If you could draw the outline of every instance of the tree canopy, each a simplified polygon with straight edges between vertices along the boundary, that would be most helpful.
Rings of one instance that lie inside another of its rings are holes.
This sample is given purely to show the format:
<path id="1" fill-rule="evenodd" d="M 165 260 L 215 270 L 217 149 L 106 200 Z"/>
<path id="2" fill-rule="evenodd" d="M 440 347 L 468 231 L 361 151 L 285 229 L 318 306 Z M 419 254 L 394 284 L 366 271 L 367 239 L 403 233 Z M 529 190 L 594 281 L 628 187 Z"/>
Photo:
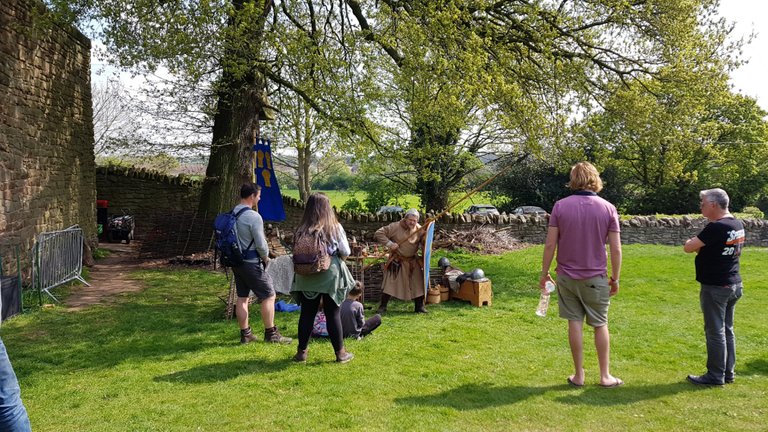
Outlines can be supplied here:
<path id="1" fill-rule="evenodd" d="M 61 16 L 77 17 L 103 39 L 116 64 L 147 73 L 165 67 L 175 79 L 165 90 L 180 103 L 205 115 L 214 135 L 201 208 L 215 212 L 228 205 L 239 181 L 250 178 L 250 147 L 269 92 L 284 91 L 286 104 L 292 95 L 312 110 L 349 150 L 378 167 L 380 174 L 421 194 L 423 207 L 438 210 L 446 208 L 449 191 L 461 187 L 465 176 L 482 165 L 487 153 L 497 155 L 500 166 L 529 154 L 538 156 L 563 144 L 567 122 L 596 106 L 630 100 L 641 108 L 646 92 L 661 92 L 648 84 L 667 68 L 679 72 L 694 64 L 695 71 L 724 70 L 735 47 L 725 43 L 729 27 L 716 16 L 717 0 L 558 1 L 540 0 L 286 0 L 229 0 L 190 2 L 175 0 L 49 0 Z M 686 169 L 680 164 L 669 169 Z"/>

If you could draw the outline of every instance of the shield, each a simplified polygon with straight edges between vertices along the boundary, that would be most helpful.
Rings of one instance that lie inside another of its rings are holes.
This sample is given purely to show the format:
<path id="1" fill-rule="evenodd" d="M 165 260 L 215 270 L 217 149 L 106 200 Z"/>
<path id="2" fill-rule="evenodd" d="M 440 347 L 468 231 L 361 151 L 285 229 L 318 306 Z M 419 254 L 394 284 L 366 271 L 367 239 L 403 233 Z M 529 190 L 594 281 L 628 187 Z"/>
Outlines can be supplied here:
<path id="1" fill-rule="evenodd" d="M 430 266 L 431 252 L 434 235 L 434 227 L 435 225 L 433 220 L 427 221 L 426 230 L 426 234 L 425 238 L 423 258 L 424 280 L 424 294 L 426 297 L 429 288 L 430 272 Z"/>

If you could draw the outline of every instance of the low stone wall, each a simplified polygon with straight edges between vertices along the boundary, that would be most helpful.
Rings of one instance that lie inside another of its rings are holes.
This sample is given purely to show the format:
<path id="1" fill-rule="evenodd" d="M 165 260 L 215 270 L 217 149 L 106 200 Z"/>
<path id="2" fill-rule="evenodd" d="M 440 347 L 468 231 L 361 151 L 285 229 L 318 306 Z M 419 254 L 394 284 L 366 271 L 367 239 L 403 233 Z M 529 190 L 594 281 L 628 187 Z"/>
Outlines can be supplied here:
<path id="1" fill-rule="evenodd" d="M 98 198 L 108 200 L 111 214 L 120 214 L 123 210 L 136 216 L 136 239 L 142 241 L 142 255 L 149 257 L 186 256 L 208 250 L 211 246 L 213 215 L 200 215 L 196 213 L 201 184 L 184 177 L 171 177 L 147 171 L 112 167 L 97 169 Z M 505 231 L 520 242 L 540 244 L 545 240 L 549 218 L 537 216 L 500 215 L 492 216 L 474 216 L 467 214 L 446 214 L 437 220 L 437 230 L 462 231 L 484 226 Z M 702 229 L 706 222 L 703 218 L 659 218 L 650 216 L 634 218 L 621 222 L 623 244 L 659 244 L 679 246 Z M 403 216 L 396 214 L 379 215 L 341 211 L 338 216 L 351 240 L 352 236 L 359 242 L 373 242 L 373 235 L 378 228 L 399 220 Z M 278 229 L 270 232 L 279 233 L 290 243 L 291 234 L 299 224 L 304 210 L 303 202 L 284 196 L 283 201 L 287 220 L 280 222 L 266 221 L 267 226 Z M 768 220 L 744 220 L 748 245 L 768 247 Z"/>
<path id="2" fill-rule="evenodd" d="M 109 166 L 96 168 L 96 178 L 97 200 L 108 200 L 108 214 L 113 215 L 130 214 L 135 216 L 137 227 L 137 234 L 141 234 L 141 228 L 146 228 L 146 221 L 164 213 L 193 213 L 197 210 L 202 183 L 183 176 L 170 176 L 153 171 L 143 169 Z"/>
<path id="3" fill-rule="evenodd" d="M 638 216 L 628 220 L 621 221 L 621 236 L 623 244 L 648 244 L 681 245 L 688 239 L 696 235 L 707 223 L 705 218 L 691 218 L 687 216 L 680 218 L 657 218 L 653 216 Z M 447 214 L 437 220 L 437 228 L 447 230 L 468 230 L 482 226 L 492 226 L 498 229 L 508 230 L 511 235 L 522 242 L 539 244 L 545 241 L 549 217 L 510 215 L 505 214 L 490 216 L 484 216 L 464 214 Z M 338 216 L 348 235 L 354 236 L 360 241 L 373 241 L 373 233 L 380 227 L 400 219 L 401 215 L 393 214 L 380 215 L 340 211 Z M 742 220 L 747 234 L 746 245 L 768 247 L 768 220 L 754 219 Z M 292 230 L 297 226 L 303 211 L 303 204 L 296 199 L 284 197 L 287 220 L 279 225 L 285 230 Z M 434 217 L 428 213 L 425 217 Z"/>

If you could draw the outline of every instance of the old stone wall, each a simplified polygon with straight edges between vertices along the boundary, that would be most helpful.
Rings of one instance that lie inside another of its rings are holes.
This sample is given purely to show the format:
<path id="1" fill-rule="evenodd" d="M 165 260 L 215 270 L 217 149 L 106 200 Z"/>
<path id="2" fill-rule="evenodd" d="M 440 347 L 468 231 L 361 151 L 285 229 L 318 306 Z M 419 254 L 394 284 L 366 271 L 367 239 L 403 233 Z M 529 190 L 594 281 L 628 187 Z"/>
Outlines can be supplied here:
<path id="1" fill-rule="evenodd" d="M 182 176 L 172 177 L 141 170 L 110 167 L 97 169 L 98 197 L 109 201 L 109 208 L 112 215 L 120 215 L 123 211 L 136 217 L 136 238 L 142 242 L 141 253 L 147 257 L 167 257 L 192 254 L 208 250 L 211 246 L 213 215 L 201 215 L 196 212 L 201 186 L 200 182 L 192 181 Z M 707 222 L 702 218 L 658 218 L 651 216 L 621 221 L 622 243 L 657 244 L 681 246 L 684 241 L 698 233 Z M 507 215 L 489 216 L 474 216 L 466 214 L 447 214 L 438 219 L 438 230 L 470 230 L 484 225 L 507 231 L 513 238 L 526 243 L 543 243 L 547 232 L 548 217 Z M 360 242 L 372 242 L 374 232 L 382 226 L 400 219 L 402 215 L 394 214 L 379 215 L 341 211 L 337 214 L 348 235 Z M 293 198 L 284 196 L 283 201 L 287 220 L 278 223 L 266 221 L 267 226 L 275 228 L 289 239 L 300 221 L 304 210 L 304 204 Z M 768 247 L 768 220 L 744 220 L 747 233 L 747 245 Z"/>
<path id="2" fill-rule="evenodd" d="M 682 245 L 685 241 L 698 233 L 708 222 L 703 218 L 692 218 L 685 216 L 681 218 L 657 218 L 653 216 L 639 216 L 628 220 L 621 221 L 621 236 L 623 244 L 645 244 Z M 482 226 L 492 226 L 496 229 L 503 229 L 522 242 L 531 243 L 544 243 L 549 217 L 508 215 L 504 214 L 496 216 L 474 216 L 467 214 L 448 214 L 437 220 L 437 228 L 447 230 L 467 230 Z M 353 214 L 348 212 L 340 212 L 339 217 L 347 233 L 355 236 L 362 241 L 372 241 L 375 230 L 384 225 L 400 219 L 400 215 Z M 768 220 L 747 219 L 743 221 L 747 235 L 746 245 L 768 247 Z M 288 219 L 283 225 L 285 229 L 291 229 L 297 225 L 303 210 L 301 202 L 295 199 L 284 197 L 284 202 Z"/>
<path id="3" fill-rule="evenodd" d="M 135 215 L 138 233 L 145 221 L 157 214 L 168 214 L 194 212 L 198 206 L 201 189 L 201 182 L 189 178 L 182 175 L 176 176 L 170 176 L 143 169 L 109 166 L 96 168 L 96 180 L 97 200 L 108 200 L 108 212 L 110 216 L 118 216 L 124 214 Z"/>
<path id="4" fill-rule="evenodd" d="M 0 5 L 0 244 L 6 266 L 16 266 L 8 262 L 6 249 L 18 244 L 22 252 L 22 268 L 29 267 L 29 252 L 38 233 L 66 228 L 76 224 L 82 226 L 87 240 L 94 243 L 96 237 L 95 192 L 95 172 L 90 81 L 90 41 L 75 29 L 40 23 L 39 18 L 43 3 L 33 0 L 2 0 Z"/>

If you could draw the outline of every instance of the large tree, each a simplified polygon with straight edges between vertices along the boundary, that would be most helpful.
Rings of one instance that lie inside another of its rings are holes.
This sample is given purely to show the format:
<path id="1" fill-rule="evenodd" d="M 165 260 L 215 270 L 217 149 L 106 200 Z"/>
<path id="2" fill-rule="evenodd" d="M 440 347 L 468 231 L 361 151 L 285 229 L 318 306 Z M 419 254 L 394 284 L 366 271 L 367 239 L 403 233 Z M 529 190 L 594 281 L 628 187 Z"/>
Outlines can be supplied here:
<path id="1" fill-rule="evenodd" d="M 50 4 L 59 18 L 79 20 L 88 34 L 104 41 L 112 62 L 135 73 L 149 75 L 159 73 L 165 78 L 156 86 L 155 97 L 177 104 L 179 115 L 202 114 L 202 122 L 212 133 L 211 149 L 200 205 L 200 210 L 213 214 L 231 205 L 240 182 L 252 180 L 252 157 L 250 149 L 254 141 L 259 114 L 264 109 L 266 81 L 262 72 L 264 29 L 273 5 L 273 1 L 237 0 L 217 2 L 196 2 L 149 0 L 79 0 L 73 1 L 51 0 Z"/>
<path id="2" fill-rule="evenodd" d="M 709 55 L 714 63 L 730 51 L 721 41 L 728 30 L 723 21 L 711 19 L 717 7 L 717 1 L 567 1 L 464 1 L 460 0 L 368 2 L 345 0 L 363 36 L 380 53 L 369 65 L 381 78 L 367 118 L 374 131 L 366 129 L 363 136 L 370 137 L 379 158 L 389 158 L 410 169 L 385 174 L 412 184 L 427 209 L 445 209 L 449 192 L 460 185 L 465 175 L 479 166 L 477 157 L 484 152 L 493 152 L 518 159 L 529 151 L 538 154 L 542 147 L 555 145 L 562 140 L 566 119 L 575 115 L 577 107 L 602 102 L 615 90 L 615 81 L 628 86 L 652 76 L 682 52 Z"/>
<path id="3" fill-rule="evenodd" d="M 186 2 L 179 0 L 49 0 L 98 23 L 104 41 L 120 65 L 151 71 L 163 66 L 187 88 L 199 89 L 209 111 L 213 134 L 211 154 L 200 208 L 215 212 L 228 205 L 238 183 L 251 177 L 250 148 L 267 87 L 278 86 L 293 93 L 335 128 L 341 140 L 357 147 L 368 160 L 392 159 L 383 165 L 382 173 L 409 185 L 421 195 L 424 208 L 439 210 L 445 208 L 449 191 L 461 184 L 463 177 L 478 165 L 482 151 L 518 155 L 557 142 L 559 127 L 581 100 L 600 101 L 616 80 L 627 84 L 655 73 L 673 52 L 711 48 L 706 41 L 724 32 L 723 22 L 706 20 L 717 8 L 716 0 L 667 0 L 620 2 L 612 0 L 571 1 L 487 0 L 233 0 Z"/>

